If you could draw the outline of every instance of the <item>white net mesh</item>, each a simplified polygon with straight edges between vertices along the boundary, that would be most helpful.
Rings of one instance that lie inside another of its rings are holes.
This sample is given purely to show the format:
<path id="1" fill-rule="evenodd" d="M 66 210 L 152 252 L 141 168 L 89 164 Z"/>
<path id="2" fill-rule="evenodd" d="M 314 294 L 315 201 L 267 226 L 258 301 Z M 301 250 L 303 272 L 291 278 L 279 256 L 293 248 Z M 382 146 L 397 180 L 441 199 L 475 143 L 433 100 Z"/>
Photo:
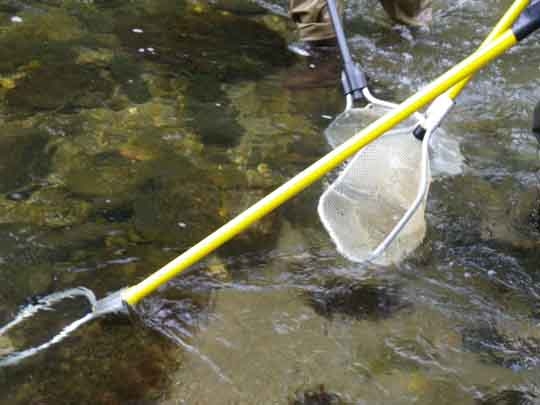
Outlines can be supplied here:
<path id="1" fill-rule="evenodd" d="M 370 259 L 373 252 L 393 229 L 416 198 L 422 172 L 422 143 L 412 136 L 412 126 L 415 122 L 410 120 L 390 131 L 361 150 L 347 165 L 336 181 L 334 181 L 321 197 L 318 209 L 321 220 L 341 253 L 350 260 L 359 261 Z M 410 220 L 390 246 L 373 261 L 384 264 L 398 261 L 417 247 L 424 238 L 426 227 L 424 218 L 425 198 Z M 376 106 L 368 109 L 357 109 L 346 112 L 329 127 L 326 133 L 330 145 L 337 145 L 346 139 L 368 122 L 373 121 Z M 426 169 L 429 177 L 429 163 L 426 158 Z"/>
<path id="2" fill-rule="evenodd" d="M 325 136 L 330 146 L 334 148 L 341 144 L 371 123 L 382 116 L 389 111 L 388 108 L 372 104 L 368 104 L 365 108 L 355 108 L 347 110 L 334 119 L 334 120 L 325 131 Z M 412 125 L 412 121 L 410 121 L 410 125 Z"/>

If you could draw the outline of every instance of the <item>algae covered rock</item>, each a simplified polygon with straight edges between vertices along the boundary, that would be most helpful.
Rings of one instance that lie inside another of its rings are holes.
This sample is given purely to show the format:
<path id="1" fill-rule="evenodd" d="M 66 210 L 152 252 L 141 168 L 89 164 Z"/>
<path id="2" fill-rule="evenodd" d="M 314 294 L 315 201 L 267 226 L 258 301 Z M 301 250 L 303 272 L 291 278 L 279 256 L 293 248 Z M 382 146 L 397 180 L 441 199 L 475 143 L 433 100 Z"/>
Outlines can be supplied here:
<path id="1" fill-rule="evenodd" d="M 87 64 L 106 66 L 111 65 L 114 55 L 112 50 L 104 48 L 100 48 L 96 49 L 86 47 L 82 47 L 78 49 L 78 55 L 75 62 L 82 65 Z"/>
<path id="2" fill-rule="evenodd" d="M 30 112 L 38 110 L 65 109 L 69 110 L 81 107 L 93 107 L 100 106 L 112 93 L 112 83 L 97 68 L 84 65 L 68 64 L 44 65 L 30 73 L 18 82 L 17 86 L 6 94 L 6 102 L 10 109 L 17 112 L 26 111 Z"/>
<path id="3" fill-rule="evenodd" d="M 46 12 L 29 11 L 20 14 L 21 22 L 10 26 L 0 37 L 0 74 L 3 75 L 2 87 L 8 90 L 5 96 L 6 106 L 11 113 L 30 113 L 38 110 L 69 109 L 100 105 L 111 96 L 113 87 L 106 70 L 100 69 L 110 64 L 110 52 L 102 48 L 92 50 L 82 45 L 87 34 L 78 19 L 68 13 L 66 9 L 50 7 Z"/>
<path id="4" fill-rule="evenodd" d="M 20 223 L 54 227 L 61 227 L 81 222 L 87 219 L 92 211 L 92 206 L 88 202 L 74 198 L 66 194 L 64 190 L 52 188 L 44 188 L 35 192 L 27 199 L 23 201 L 11 201 L 4 199 L 0 199 L 0 223 Z"/>
<path id="5" fill-rule="evenodd" d="M 4 192 L 17 190 L 29 185 L 36 179 L 45 177 L 49 168 L 49 156 L 46 152 L 47 137 L 45 133 L 38 130 L 26 129 L 15 126 L 5 125 L 2 130 L 2 136 L 0 136 L 0 192 Z"/>
<path id="6" fill-rule="evenodd" d="M 150 102 L 136 105 L 130 105 L 117 110 L 102 108 L 89 109 L 79 112 L 75 115 L 66 114 L 49 118 L 46 122 L 41 123 L 40 126 L 48 129 L 55 128 L 57 133 L 70 137 L 56 138 L 50 146 L 55 152 L 57 163 L 63 165 L 73 165 L 77 162 L 69 162 L 78 153 L 93 154 L 115 151 L 127 143 L 135 143 L 144 144 L 153 150 L 160 147 L 166 151 L 165 141 L 173 139 L 181 144 L 186 135 L 193 135 L 182 127 L 181 112 L 174 101 L 162 99 L 155 99 Z"/>
<path id="7" fill-rule="evenodd" d="M 134 57 L 156 64 L 163 73 L 171 77 L 188 79 L 186 83 L 186 96 L 183 101 L 187 112 L 191 117 L 190 126 L 200 136 L 204 143 L 222 146 L 234 146 L 243 134 L 243 128 L 235 121 L 235 110 L 223 91 L 222 84 L 243 80 L 259 78 L 280 67 L 291 65 L 293 57 L 286 51 L 284 39 L 278 34 L 257 22 L 202 6 L 199 8 L 179 10 L 165 14 L 161 11 L 148 15 L 126 15 L 118 16 L 115 31 L 125 47 Z M 129 86 L 136 87 L 138 81 L 134 80 Z M 284 52 L 276 52 L 281 47 Z"/>
<path id="8" fill-rule="evenodd" d="M 243 80 L 260 77 L 272 69 L 290 64 L 293 59 L 285 50 L 286 44 L 282 37 L 256 22 L 208 8 L 199 10 L 177 10 L 177 13 L 117 16 L 115 32 L 125 45 L 135 53 L 156 63 L 163 64 L 177 69 L 177 75 L 188 75 L 196 85 L 204 80 L 209 91 L 213 91 L 208 81 L 215 82 L 217 87 L 220 81 Z M 275 53 L 278 48 L 283 48 L 284 53 Z"/>
<path id="9" fill-rule="evenodd" d="M 237 114 L 237 122 L 243 129 L 243 135 L 236 146 L 229 151 L 232 160 L 242 167 L 254 168 L 260 173 L 267 168 L 279 168 L 282 173 L 288 167 L 294 172 L 296 166 L 304 161 L 306 166 L 309 160 L 306 156 L 306 152 L 312 152 L 317 158 L 322 153 L 324 142 L 321 138 L 319 129 L 306 116 L 298 114 L 295 102 L 279 85 L 270 80 L 259 82 L 249 82 L 233 84 L 226 87 L 227 95 Z"/>
<path id="10" fill-rule="evenodd" d="M 142 76 L 142 69 L 141 64 L 128 55 L 119 54 L 117 53 L 111 60 L 111 70 L 112 76 L 116 82 L 120 84 L 122 90 L 133 103 L 143 103 L 149 101 L 151 96 L 147 86 Z"/>
<path id="11" fill-rule="evenodd" d="M 22 15 L 23 23 L 15 26 L 14 30 L 23 36 L 39 38 L 43 40 L 54 41 L 72 41 L 78 39 L 83 35 L 83 31 L 78 19 L 73 17 L 60 8 L 49 8 L 47 13 L 38 13 L 31 15 Z"/>
<path id="12" fill-rule="evenodd" d="M 50 183 L 65 185 L 74 193 L 85 196 L 114 196 L 121 199 L 129 197 L 128 193 L 143 185 L 147 180 L 162 172 L 161 161 L 174 160 L 175 156 L 198 157 L 204 147 L 190 131 L 183 130 L 177 118 L 175 106 L 165 102 L 155 101 L 116 111 L 103 109 L 87 110 L 72 121 L 71 128 L 65 131 L 76 131 L 74 136 L 57 138 L 48 146 L 52 156 Z"/>
<path id="13" fill-rule="evenodd" d="M 154 172 L 154 176 L 140 188 L 135 196 L 133 205 L 134 211 L 134 224 L 137 230 L 144 238 L 167 242 L 182 243 L 188 246 L 201 239 L 221 223 L 218 211 L 219 206 L 218 191 L 206 178 L 205 173 L 192 166 L 188 161 L 177 159 L 166 163 L 162 161 L 161 170 Z"/>
<path id="14" fill-rule="evenodd" d="M 205 273 L 214 279 L 221 281 L 231 281 L 231 275 L 225 263 L 220 259 L 216 256 L 213 256 L 209 259 L 207 267 L 204 270 Z"/>
<path id="15" fill-rule="evenodd" d="M 77 332 L 76 344 L 59 344 L 54 351 L 54 361 L 47 362 L 33 372 L 24 361 L 20 366 L 24 372 L 21 379 L 8 379 L 10 385 L 0 381 L 3 395 L 12 399 L 9 403 L 18 404 L 40 403 L 119 404 L 134 402 L 154 402 L 170 383 L 169 374 L 182 363 L 182 355 L 172 343 L 146 328 L 139 328 L 135 334 L 132 322 L 101 321 L 87 324 Z"/>
<path id="16" fill-rule="evenodd" d="M 12 342 L 7 336 L 0 336 L 0 356 L 5 356 L 16 350 L 15 349 L 14 345 Z"/>
<path id="17" fill-rule="evenodd" d="M 116 152 L 105 152 L 91 156 L 78 156 L 81 161 L 80 167 L 74 168 L 65 174 L 64 180 L 66 187 L 75 194 L 83 196 L 102 196 L 100 197 L 122 196 L 131 191 L 134 191 L 137 186 L 141 184 L 152 175 L 145 165 L 135 164 L 129 159 Z"/>
<path id="18" fill-rule="evenodd" d="M 74 54 L 70 47 L 70 42 L 79 40 L 83 34 L 81 27 L 77 19 L 70 16 L 62 9 L 52 9 L 45 13 L 34 13 L 30 12 L 21 14 L 22 23 L 10 25 L 8 29 L 0 35 L 0 73 L 12 72 L 33 60 L 43 65 L 47 64 L 56 63 L 60 60 L 64 62 L 69 61 Z"/>

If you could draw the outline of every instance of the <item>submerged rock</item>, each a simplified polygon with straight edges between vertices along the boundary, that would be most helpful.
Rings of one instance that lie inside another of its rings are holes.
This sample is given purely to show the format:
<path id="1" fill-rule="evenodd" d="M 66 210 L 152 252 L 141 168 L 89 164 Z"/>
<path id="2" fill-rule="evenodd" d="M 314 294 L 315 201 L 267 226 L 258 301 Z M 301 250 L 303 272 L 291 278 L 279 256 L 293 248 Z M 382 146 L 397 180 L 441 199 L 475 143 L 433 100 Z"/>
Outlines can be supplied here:
<path id="1" fill-rule="evenodd" d="M 515 390 L 508 389 L 510 390 L 504 390 L 494 395 L 483 398 L 477 401 L 477 405 L 532 405 L 537 404 L 537 396 L 531 393 Z"/>
<path id="2" fill-rule="evenodd" d="M 227 268 L 226 264 L 220 259 L 216 256 L 213 256 L 209 261 L 208 265 L 204 271 L 211 277 L 220 281 L 231 281 L 231 275 Z"/>
<path id="3" fill-rule="evenodd" d="M 34 70 L 18 82 L 17 86 L 8 92 L 6 96 L 6 102 L 11 111 L 19 113 L 23 111 L 32 112 L 43 110 L 62 109 L 70 110 L 82 107 L 95 107 L 103 105 L 104 101 L 108 99 L 112 93 L 112 82 L 94 66 L 71 64 L 69 62 L 61 64 L 48 64 Z"/>
<path id="4" fill-rule="evenodd" d="M 111 70 L 112 76 L 116 82 L 120 84 L 122 90 L 133 103 L 144 103 L 149 101 L 151 97 L 148 87 L 142 77 L 142 69 L 141 64 L 128 55 L 120 54 L 116 54 L 111 60 Z"/>
<path id="5" fill-rule="evenodd" d="M 260 77 L 272 69 L 290 64 L 294 58 L 285 51 L 286 46 L 284 39 L 262 25 L 253 21 L 207 8 L 200 11 L 186 10 L 182 12 L 163 14 L 159 13 L 142 16 L 126 14 L 117 18 L 115 29 L 116 34 L 131 51 L 154 62 L 176 68 L 179 75 L 189 75 L 196 85 L 206 81 L 206 87 L 210 93 L 219 90 L 211 87 L 214 82 L 217 87 L 220 81 L 229 82 L 236 79 L 246 80 Z M 284 50 L 282 54 L 276 52 L 280 47 Z"/>
<path id="6" fill-rule="evenodd" d="M 74 193 L 81 196 L 117 197 L 126 198 L 125 194 L 134 191 L 134 189 L 152 176 L 147 166 L 138 164 L 133 164 L 131 160 L 120 153 L 110 152 L 112 153 L 103 153 L 92 156 L 79 156 L 80 162 L 80 167 L 74 168 L 67 173 L 65 177 L 65 183 L 68 189 Z"/>
<path id="7" fill-rule="evenodd" d="M 48 180 L 53 184 L 61 184 L 76 194 L 87 197 L 114 197 L 117 204 L 122 200 L 131 200 L 136 189 L 146 183 L 149 179 L 162 173 L 168 162 L 179 160 L 191 166 L 190 160 L 198 160 L 203 149 L 203 145 L 190 131 L 183 130 L 177 118 L 174 105 L 158 100 L 153 102 L 127 108 L 117 112 L 103 109 L 88 110 L 69 122 L 61 132 L 74 134 L 68 137 L 58 137 L 48 145 L 52 156 L 51 173 Z"/>
<path id="8" fill-rule="evenodd" d="M 183 361 L 178 348 L 148 329 L 140 328 L 136 331 L 133 323 L 116 319 L 90 323 L 79 330 L 74 344 L 60 344 L 46 354 L 52 355 L 53 361 L 43 363 L 37 370 L 32 371 L 32 361 L 21 363 L 18 367 L 24 371 L 19 379 L 8 379 L 8 383 L 0 382 L 0 387 L 5 398 L 10 398 L 12 404 L 46 403 L 115 404 L 154 402 L 168 386 L 170 373 Z"/>
<path id="9" fill-rule="evenodd" d="M 274 167 L 282 169 L 303 163 L 300 159 L 308 159 L 300 154 L 296 154 L 298 143 L 302 145 L 303 153 L 311 148 L 319 149 L 311 145 L 317 145 L 322 149 L 323 141 L 320 135 L 320 131 L 304 116 L 297 113 L 296 106 L 292 98 L 277 84 L 270 82 L 255 82 L 239 83 L 227 87 L 227 95 L 238 114 L 237 122 L 243 129 L 244 134 L 235 148 L 230 150 L 231 160 L 241 167 L 256 170 L 262 164 L 270 168 Z"/>
<path id="10" fill-rule="evenodd" d="M 21 14 L 22 22 L 18 24 L 11 24 L 0 38 L 0 75 L 2 75 L 1 88 L 6 91 L 5 102 L 7 110 L 12 114 L 30 113 L 42 110 L 66 110 L 103 105 L 111 95 L 114 86 L 109 77 L 108 67 L 112 58 L 112 51 L 101 47 L 99 41 L 93 41 L 95 48 L 90 49 L 86 40 L 88 35 L 78 20 L 64 8 L 49 7 L 46 12 L 36 11 Z"/>
<path id="11" fill-rule="evenodd" d="M 536 367 L 540 364 L 540 339 L 533 336 L 525 337 L 515 337 L 503 335 L 495 328 L 491 326 L 481 326 L 465 329 L 463 333 L 463 346 L 468 350 L 479 354 L 484 362 L 492 362 L 496 364 L 516 371 L 520 371 L 531 368 Z"/>
<path id="12" fill-rule="evenodd" d="M 6 310 L 4 321 L 12 320 L 14 315 L 21 309 L 20 305 L 30 302 L 37 294 L 44 295 L 51 291 L 53 287 L 55 275 L 54 261 L 53 257 L 55 253 L 40 248 L 35 246 L 25 246 L 25 249 L 18 249 L 12 253 L 9 257 L 5 257 L 0 272 L 0 279 L 3 285 L 9 287 L 3 287 L 1 291 L 2 296 L 5 300 Z M 23 344 L 19 338 L 19 332 L 24 329 L 25 324 L 22 328 L 18 327 L 8 334 L 12 340 L 18 346 Z M 56 254 L 56 258 L 57 259 L 67 258 L 67 254 Z"/>
<path id="13" fill-rule="evenodd" d="M 320 315 L 331 318 L 339 315 L 343 315 L 358 319 L 381 320 L 393 316 L 397 312 L 408 306 L 400 297 L 396 287 L 381 284 L 366 282 L 357 282 L 353 283 L 349 280 L 338 281 L 334 280 L 325 285 L 320 289 L 308 292 L 308 302 L 314 309 Z"/>
<path id="14" fill-rule="evenodd" d="M 222 89 L 224 83 L 260 78 L 273 70 L 292 63 L 293 58 L 286 50 L 285 42 L 283 38 L 263 25 L 253 21 L 209 8 L 201 8 L 166 14 L 159 13 L 142 16 L 136 15 L 119 15 L 114 30 L 125 46 L 135 57 L 150 61 L 160 66 L 163 73 L 172 77 L 188 79 L 186 90 L 185 107 L 189 115 L 194 119 L 189 124 L 200 136 L 204 143 L 225 146 L 235 145 L 243 134 L 242 127 L 235 121 L 235 112 Z M 284 49 L 281 54 L 275 50 L 280 48 Z"/>
<path id="15" fill-rule="evenodd" d="M 183 156 L 169 156 L 152 165 L 152 176 L 139 188 L 133 200 L 134 216 L 134 224 L 138 232 L 145 238 L 161 241 L 192 244 L 197 241 L 216 228 L 221 222 L 219 215 L 219 190 L 211 180 L 211 170 L 200 169 Z"/>
<path id="16" fill-rule="evenodd" d="M 540 230 L 536 227 L 538 206 L 540 206 L 536 186 L 525 189 L 510 175 L 496 181 L 466 175 L 448 179 L 443 183 L 437 182 L 433 184 L 434 194 L 443 192 L 448 197 L 434 204 L 439 204 L 445 215 L 451 216 L 453 220 L 437 226 L 437 220 L 444 216 L 440 213 L 434 217 L 435 229 L 445 230 L 441 235 L 444 240 L 469 244 L 475 243 L 479 240 L 493 241 L 512 244 L 517 241 L 529 239 L 536 240 L 540 234 Z M 467 227 L 467 233 L 463 232 L 463 227 Z"/>
<path id="17" fill-rule="evenodd" d="M 82 64 L 80 65 L 89 64 L 99 66 L 108 66 L 112 63 L 114 55 L 112 50 L 104 48 L 93 49 L 85 47 L 78 48 L 78 55 L 75 62 L 77 64 Z"/>
<path id="18" fill-rule="evenodd" d="M 10 25 L 0 38 L 0 73 L 11 73 L 32 61 L 38 62 L 42 65 L 58 64 L 58 60 L 68 64 L 74 54 L 70 47 L 70 42 L 80 39 L 83 33 L 77 19 L 70 16 L 63 9 L 51 9 L 44 13 L 29 13 L 22 15 L 23 23 Z"/>
<path id="19" fill-rule="evenodd" d="M 78 20 L 70 15 L 63 8 L 49 8 L 46 13 L 36 13 L 27 17 L 23 15 L 24 24 L 17 25 L 12 29 L 24 37 L 33 37 L 48 41 L 72 41 L 80 38 L 83 34 L 82 28 Z"/>
<path id="20" fill-rule="evenodd" d="M 37 179 L 45 178 L 49 168 L 49 156 L 46 152 L 46 145 L 47 139 L 46 134 L 42 131 L 31 129 L 21 129 L 20 127 L 5 125 L 2 130 L 2 135 L 0 139 L 0 192 L 16 191 L 28 186 Z"/>
<path id="21" fill-rule="evenodd" d="M 318 390 L 310 390 L 296 393 L 296 398 L 288 402 L 291 405 L 340 405 L 344 403 L 337 394 L 332 393 L 326 391 L 324 385 L 321 385 Z"/>
<path id="22" fill-rule="evenodd" d="M 216 94 L 216 99 L 205 101 L 199 101 L 195 98 L 189 97 L 186 101 L 186 107 L 190 116 L 194 120 L 189 124 L 199 135 L 203 143 L 207 145 L 215 145 L 221 147 L 228 147 L 236 145 L 244 134 L 243 128 L 237 122 L 234 118 L 236 114 L 234 109 L 221 94 Z M 190 86 L 189 92 L 193 92 L 193 86 Z"/>
<path id="23" fill-rule="evenodd" d="M 86 220 L 92 211 L 92 206 L 86 201 L 75 199 L 63 190 L 52 188 L 44 188 L 33 193 L 30 198 L 23 201 L 12 201 L 5 199 L 0 199 L 0 223 L 19 223 L 36 225 L 40 226 L 61 227 L 78 223 Z"/>

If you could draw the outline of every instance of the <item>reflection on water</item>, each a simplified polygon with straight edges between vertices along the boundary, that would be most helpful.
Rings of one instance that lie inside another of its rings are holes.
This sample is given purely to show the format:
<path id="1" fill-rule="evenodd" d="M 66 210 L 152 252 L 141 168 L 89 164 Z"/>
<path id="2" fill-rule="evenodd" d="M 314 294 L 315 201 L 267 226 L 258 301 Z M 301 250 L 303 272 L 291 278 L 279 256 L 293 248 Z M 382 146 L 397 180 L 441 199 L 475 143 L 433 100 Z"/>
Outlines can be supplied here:
<path id="1" fill-rule="evenodd" d="M 141 303 L 130 318 L 103 319 L 87 325 L 63 343 L 14 367 L 0 369 L 0 404 L 242 403 L 319 404 L 359 403 L 380 404 L 533 404 L 540 398 L 540 315 L 538 143 L 530 129 L 530 115 L 539 95 L 538 65 L 530 60 L 540 49 L 537 40 L 530 40 L 482 72 L 459 99 L 459 103 L 446 122 L 444 142 L 433 144 L 443 176 L 432 183 L 427 205 L 427 237 L 406 261 L 392 267 L 359 266 L 340 258 L 317 218 L 316 205 L 323 185 L 317 184 L 196 266 L 190 274 L 175 280 Z M 304 86 L 313 70 L 287 53 L 285 38 L 291 38 L 282 1 L 255 3 L 277 12 L 273 15 L 246 1 L 187 2 L 167 0 L 42 2 L 27 0 L 0 3 L 0 150 L 0 280 L 0 324 L 7 322 L 26 299 L 81 285 L 89 287 L 100 297 L 143 278 L 322 155 L 329 147 L 322 133 L 330 120 L 344 109 L 337 79 L 334 87 Z M 435 24 L 428 32 L 390 26 L 381 9 L 363 0 L 348 5 L 347 20 L 353 49 L 370 75 L 375 94 L 389 100 L 400 101 L 472 50 L 510 1 L 436 2 Z M 0 341 L 0 354 L 54 332 L 57 322 L 44 317 Z"/>

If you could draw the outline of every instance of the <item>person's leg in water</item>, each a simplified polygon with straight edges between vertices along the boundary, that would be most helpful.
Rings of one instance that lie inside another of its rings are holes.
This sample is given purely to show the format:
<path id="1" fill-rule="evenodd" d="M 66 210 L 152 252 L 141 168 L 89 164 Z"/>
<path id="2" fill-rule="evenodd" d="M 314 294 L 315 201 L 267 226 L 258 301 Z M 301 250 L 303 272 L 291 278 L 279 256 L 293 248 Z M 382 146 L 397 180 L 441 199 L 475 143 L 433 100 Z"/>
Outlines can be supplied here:
<path id="1" fill-rule="evenodd" d="M 532 131 L 539 136 L 540 136 L 540 101 L 539 101 L 534 110 L 533 114 L 532 127 Z"/>
<path id="2" fill-rule="evenodd" d="M 289 45 L 289 49 L 296 54 L 307 57 L 306 62 L 307 68 L 300 67 L 298 72 L 291 72 L 285 83 L 285 87 L 300 89 L 310 87 L 333 87 L 339 79 L 341 69 L 338 49 L 335 35 L 327 8 L 327 0 L 289 0 L 289 13 L 297 26 L 300 41 Z M 380 0 L 388 15 L 397 22 L 414 26 L 424 26 L 430 23 L 431 17 L 431 0 Z M 337 0 L 340 13 L 342 8 L 341 0 Z"/>
<path id="3" fill-rule="evenodd" d="M 299 41 L 289 45 L 289 50 L 305 58 L 305 66 L 297 65 L 289 73 L 285 82 L 285 87 L 292 89 L 299 89 L 317 87 L 334 87 L 339 80 L 341 68 L 336 38 L 327 8 L 326 0 L 289 0 L 290 14 L 298 29 Z M 341 12 L 340 0 L 337 0 L 339 11 Z"/>
<path id="4" fill-rule="evenodd" d="M 327 4 L 326 0 L 289 0 L 289 14 L 296 25 L 298 33 L 299 42 L 292 44 L 289 48 L 294 52 L 302 56 L 309 56 L 318 51 L 325 51 L 325 48 L 331 48 L 336 46 L 335 35 L 327 8 Z M 338 6 L 341 13 L 341 2 L 338 0 Z"/>
<path id="5" fill-rule="evenodd" d="M 414 26 L 418 27 L 422 26 L 426 26 L 430 24 L 432 19 L 432 13 L 431 0 L 380 0 L 380 2 L 387 13 L 393 20 L 410 26 Z"/>
<path id="6" fill-rule="evenodd" d="M 296 24 L 298 30 L 299 42 L 290 46 L 291 51 L 303 56 L 307 56 L 312 55 L 318 51 L 326 52 L 327 48 L 335 47 L 335 36 L 327 8 L 326 0 L 289 0 L 289 13 L 292 19 Z M 431 21 L 432 15 L 431 0 L 380 0 L 380 2 L 387 13 L 392 19 L 400 23 L 412 26 L 427 26 Z"/>

